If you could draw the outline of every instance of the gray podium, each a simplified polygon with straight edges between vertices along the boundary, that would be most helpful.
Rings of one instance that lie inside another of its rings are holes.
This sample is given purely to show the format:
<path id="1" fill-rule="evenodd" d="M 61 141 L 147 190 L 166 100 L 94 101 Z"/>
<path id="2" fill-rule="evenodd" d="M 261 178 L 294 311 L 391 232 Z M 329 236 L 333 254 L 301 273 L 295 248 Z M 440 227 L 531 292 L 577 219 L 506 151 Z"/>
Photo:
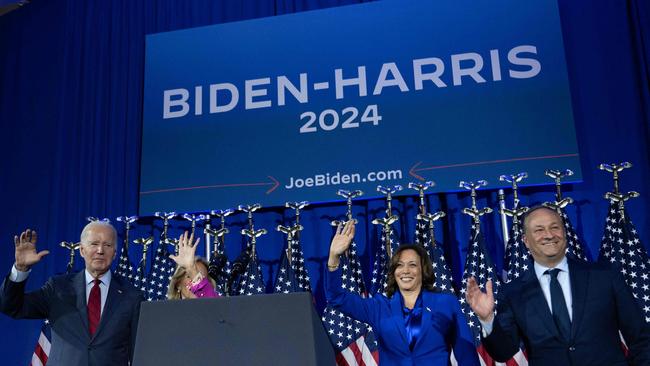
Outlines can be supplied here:
<path id="1" fill-rule="evenodd" d="M 198 365 L 306 365 L 335 365 L 334 352 L 320 319 L 313 307 L 311 293 L 296 293 L 232 297 L 224 298 L 163 301 L 143 303 L 141 307 L 133 366 Z"/>

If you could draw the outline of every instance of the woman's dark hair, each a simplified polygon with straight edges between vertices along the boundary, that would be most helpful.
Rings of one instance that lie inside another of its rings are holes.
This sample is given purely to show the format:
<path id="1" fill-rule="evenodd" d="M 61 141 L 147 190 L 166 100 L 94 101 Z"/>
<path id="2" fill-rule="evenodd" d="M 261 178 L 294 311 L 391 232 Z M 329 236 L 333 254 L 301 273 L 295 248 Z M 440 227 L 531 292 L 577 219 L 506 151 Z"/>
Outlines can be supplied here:
<path id="1" fill-rule="evenodd" d="M 422 246 L 414 244 L 403 244 L 394 252 L 390 261 L 386 292 L 387 297 L 391 298 L 396 291 L 398 291 L 398 286 L 395 278 L 395 274 L 401 254 L 406 250 L 414 250 L 418 255 L 420 259 L 420 263 L 422 270 L 422 286 L 423 290 L 433 291 L 434 289 L 435 278 L 432 263 L 427 252 Z"/>

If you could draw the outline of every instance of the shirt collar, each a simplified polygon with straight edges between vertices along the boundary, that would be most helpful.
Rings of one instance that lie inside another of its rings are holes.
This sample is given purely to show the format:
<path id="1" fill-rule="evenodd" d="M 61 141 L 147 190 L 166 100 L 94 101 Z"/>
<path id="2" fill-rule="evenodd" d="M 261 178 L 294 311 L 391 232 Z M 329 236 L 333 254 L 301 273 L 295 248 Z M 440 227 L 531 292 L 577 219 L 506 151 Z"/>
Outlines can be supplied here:
<path id="1" fill-rule="evenodd" d="M 563 272 L 569 273 L 569 268 L 566 256 L 564 256 L 564 258 L 554 267 L 547 267 L 542 265 L 535 261 L 534 264 L 534 268 L 537 279 L 540 280 L 546 270 L 556 268 L 560 269 Z"/>
<path id="2" fill-rule="evenodd" d="M 110 270 L 105 273 L 99 277 L 99 278 L 103 285 L 109 286 L 111 281 L 112 275 L 111 277 L 111 272 Z M 89 273 L 87 269 L 85 271 L 85 280 L 86 285 L 88 285 L 92 284 L 95 278 Z"/>

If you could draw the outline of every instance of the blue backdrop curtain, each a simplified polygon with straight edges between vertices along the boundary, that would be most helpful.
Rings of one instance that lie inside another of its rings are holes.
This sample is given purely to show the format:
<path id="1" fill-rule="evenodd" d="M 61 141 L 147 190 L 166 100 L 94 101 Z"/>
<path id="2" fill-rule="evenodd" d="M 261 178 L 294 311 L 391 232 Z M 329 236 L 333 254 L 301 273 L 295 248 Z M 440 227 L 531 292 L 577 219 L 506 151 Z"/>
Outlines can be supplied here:
<path id="1" fill-rule="evenodd" d="M 358 1 L 311 0 L 279 1 L 90 0 L 34 0 L 27 5 L 0 18 L 0 120 L 3 138 L 0 144 L 0 208 L 4 211 L 0 223 L 0 271 L 9 271 L 13 261 L 13 235 L 29 227 L 39 231 L 39 247 L 49 249 L 52 253 L 34 268 L 27 287 L 39 287 L 47 277 L 63 271 L 69 255 L 57 243 L 76 239 L 88 215 L 113 218 L 137 213 L 145 40 L 145 34 L 350 4 Z M 577 202 L 567 210 L 593 259 L 597 256 L 608 204 L 602 195 L 612 188 L 611 176 L 595 169 L 600 162 L 632 161 L 635 167 L 622 173 L 622 190 L 639 190 L 643 195 L 626 205 L 647 249 L 650 245 L 650 190 L 648 185 L 650 172 L 650 3 L 645 0 L 559 0 L 575 121 L 584 179 L 582 183 L 566 186 L 563 190 Z M 345 214 L 344 204 L 325 204 L 307 208 L 301 219 L 305 229 L 301 237 L 318 307 L 324 307 L 322 277 L 332 230 L 328 222 Z M 468 193 L 427 196 L 432 210 L 442 209 L 449 215 L 436 229 L 458 286 L 464 263 L 470 220 L 459 212 L 470 204 Z M 26 364 L 31 355 L 41 321 L 16 322 L 3 315 L 0 319 L 0 353 L 5 364 Z M 284 238 L 272 228 L 292 218 L 292 213 L 284 209 L 266 209 L 256 215 L 256 226 L 272 230 L 260 241 L 258 249 L 269 291 L 277 271 Z M 361 221 L 357 235 L 364 272 L 368 278 L 380 232 L 369 221 L 383 214 L 384 200 L 376 199 L 356 202 L 353 213 Z M 412 242 L 417 200 L 411 197 L 394 200 L 401 219 L 397 226 L 402 241 Z M 483 226 L 494 261 L 500 269 L 503 265 L 503 244 L 498 215 L 487 216 Z M 530 205 L 553 199 L 553 187 L 526 187 L 521 190 L 523 204 Z M 227 253 L 232 260 L 240 253 L 243 241 L 237 233 L 227 236 Z M 496 208 L 498 204 L 494 190 L 479 193 L 479 205 Z M 137 226 L 135 236 L 159 233 L 159 225 L 152 229 L 150 219 Z M 228 220 L 233 233 L 246 224 L 241 213 Z M 178 234 L 189 225 L 175 221 L 173 234 Z M 141 248 L 131 248 L 132 259 L 139 257 Z M 507 138 L 493 144 L 508 144 Z"/>

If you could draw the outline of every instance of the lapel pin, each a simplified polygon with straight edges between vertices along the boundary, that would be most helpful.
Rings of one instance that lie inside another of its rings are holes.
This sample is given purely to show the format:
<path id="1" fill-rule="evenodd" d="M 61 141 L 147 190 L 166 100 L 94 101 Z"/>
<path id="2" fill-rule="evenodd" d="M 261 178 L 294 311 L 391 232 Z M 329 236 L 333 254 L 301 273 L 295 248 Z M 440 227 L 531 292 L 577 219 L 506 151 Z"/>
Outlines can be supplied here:
<path id="1" fill-rule="evenodd" d="M 431 309 L 428 307 L 426 307 L 426 310 L 430 312 L 431 312 Z"/>

